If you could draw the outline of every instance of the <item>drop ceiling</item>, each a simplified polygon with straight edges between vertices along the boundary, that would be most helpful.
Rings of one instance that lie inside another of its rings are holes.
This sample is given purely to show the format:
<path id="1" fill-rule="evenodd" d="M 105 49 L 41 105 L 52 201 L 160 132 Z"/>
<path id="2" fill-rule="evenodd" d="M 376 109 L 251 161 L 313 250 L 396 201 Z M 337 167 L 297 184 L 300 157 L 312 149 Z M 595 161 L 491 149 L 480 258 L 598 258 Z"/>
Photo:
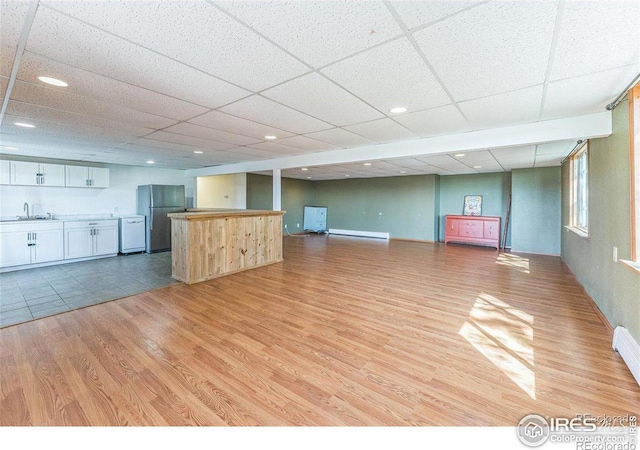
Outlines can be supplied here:
<path id="1" fill-rule="evenodd" d="M 0 153 L 142 166 L 152 159 L 157 167 L 187 169 L 271 159 L 489 129 L 599 112 L 640 72 L 640 1 L 387 1 L 295 1 L 291 2 L 247 1 L 39 1 L 34 15 L 29 13 L 30 1 L 0 1 L 0 96 L 6 108 L 0 127 Z M 463 158 L 450 154 L 395 158 L 366 162 L 283 170 L 283 176 L 315 180 L 348 177 L 396 176 L 428 173 L 451 174 L 507 171 L 516 168 L 558 165 L 575 142 L 564 142 L 468 152 Z M 53 87 L 37 80 L 42 75 L 63 79 L 69 87 Z M 405 106 L 407 113 L 391 114 L 390 108 Z M 36 128 L 19 128 L 14 122 L 31 122 Z"/>

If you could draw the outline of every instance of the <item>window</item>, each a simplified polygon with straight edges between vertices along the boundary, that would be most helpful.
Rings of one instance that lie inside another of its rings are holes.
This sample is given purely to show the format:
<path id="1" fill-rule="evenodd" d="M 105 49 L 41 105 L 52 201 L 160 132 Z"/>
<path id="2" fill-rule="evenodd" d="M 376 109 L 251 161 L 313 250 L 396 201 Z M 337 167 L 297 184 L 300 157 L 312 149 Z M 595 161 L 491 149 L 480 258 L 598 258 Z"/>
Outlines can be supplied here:
<path id="1" fill-rule="evenodd" d="M 640 262 L 640 83 L 638 83 L 630 89 L 628 94 L 629 104 L 629 120 L 630 160 L 631 190 L 630 194 L 631 202 L 631 247 L 632 260 L 638 263 Z"/>
<path id="2" fill-rule="evenodd" d="M 571 158 L 571 189 L 572 193 L 571 226 L 585 233 L 588 231 L 588 213 L 589 215 L 588 201 L 588 142 L 585 142 Z"/>

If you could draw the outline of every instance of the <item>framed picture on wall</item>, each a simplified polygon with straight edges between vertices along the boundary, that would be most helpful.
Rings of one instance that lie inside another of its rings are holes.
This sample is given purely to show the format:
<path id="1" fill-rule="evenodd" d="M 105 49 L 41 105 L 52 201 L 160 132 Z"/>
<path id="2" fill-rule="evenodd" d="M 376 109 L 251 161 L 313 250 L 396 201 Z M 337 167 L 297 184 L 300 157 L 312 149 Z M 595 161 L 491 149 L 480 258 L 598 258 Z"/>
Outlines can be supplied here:
<path id="1" fill-rule="evenodd" d="M 464 204 L 463 215 L 476 216 L 482 216 L 482 195 L 465 195 L 464 200 Z"/>

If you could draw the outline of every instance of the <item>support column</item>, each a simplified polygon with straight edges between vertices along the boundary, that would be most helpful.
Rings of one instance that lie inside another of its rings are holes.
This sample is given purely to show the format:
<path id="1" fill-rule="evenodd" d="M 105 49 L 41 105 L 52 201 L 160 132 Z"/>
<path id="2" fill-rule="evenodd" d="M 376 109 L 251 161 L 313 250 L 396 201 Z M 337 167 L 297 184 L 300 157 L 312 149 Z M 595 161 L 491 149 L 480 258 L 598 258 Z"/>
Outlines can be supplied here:
<path id="1" fill-rule="evenodd" d="M 282 209 L 281 196 L 281 169 L 273 169 L 273 211 L 279 211 Z"/>

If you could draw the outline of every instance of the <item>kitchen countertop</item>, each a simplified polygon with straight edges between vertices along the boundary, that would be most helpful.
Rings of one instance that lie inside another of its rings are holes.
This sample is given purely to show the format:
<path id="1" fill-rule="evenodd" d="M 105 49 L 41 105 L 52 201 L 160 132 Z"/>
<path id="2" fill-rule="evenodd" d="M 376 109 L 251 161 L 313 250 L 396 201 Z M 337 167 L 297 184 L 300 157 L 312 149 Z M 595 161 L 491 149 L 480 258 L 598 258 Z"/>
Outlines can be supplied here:
<path id="1" fill-rule="evenodd" d="M 227 217 L 253 216 L 283 215 L 287 211 L 258 210 L 236 209 L 187 209 L 185 212 L 168 214 L 171 219 L 188 220 L 203 220 L 212 218 Z"/>
<path id="2" fill-rule="evenodd" d="M 18 216 L 8 216 L 0 217 L 0 223 L 31 223 L 35 222 L 39 223 L 55 221 L 61 222 L 70 221 L 85 221 L 108 220 L 116 220 L 119 218 L 109 214 L 99 214 L 95 215 L 53 215 L 52 218 L 45 218 L 36 219 L 32 218 L 26 219 L 18 219 Z"/>

